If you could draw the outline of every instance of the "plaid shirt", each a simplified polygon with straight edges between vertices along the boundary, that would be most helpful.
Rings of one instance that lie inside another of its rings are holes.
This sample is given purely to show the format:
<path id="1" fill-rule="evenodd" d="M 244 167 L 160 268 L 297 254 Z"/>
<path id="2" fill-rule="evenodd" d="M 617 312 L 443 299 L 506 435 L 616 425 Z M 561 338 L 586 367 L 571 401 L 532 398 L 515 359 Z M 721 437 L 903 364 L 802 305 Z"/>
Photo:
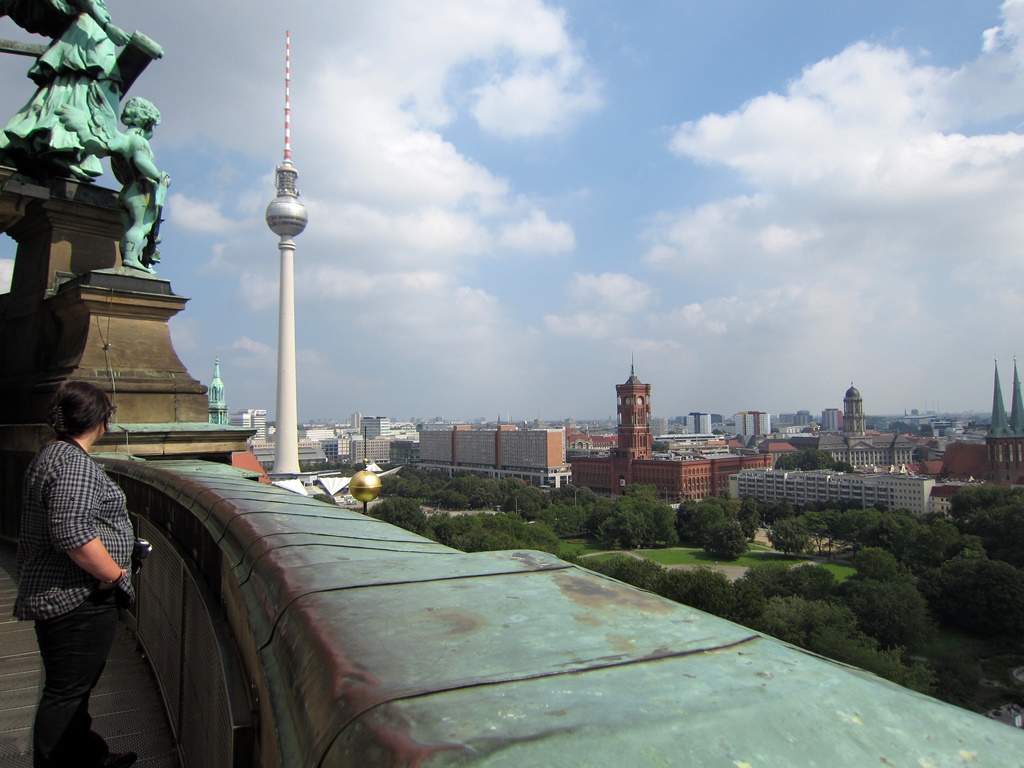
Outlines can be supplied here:
<path id="1" fill-rule="evenodd" d="M 78 565 L 65 553 L 99 537 L 113 559 L 123 568 L 129 568 L 134 541 L 134 534 L 127 512 L 124 494 L 78 444 L 56 441 L 43 446 L 30 464 L 25 480 L 17 560 L 19 579 L 19 590 L 14 606 L 14 615 L 20 619 L 45 619 L 66 614 L 82 603 L 97 586 L 97 580 Z M 116 588 L 122 592 L 119 600 L 131 602 L 135 595 L 128 576 L 121 579 Z"/>

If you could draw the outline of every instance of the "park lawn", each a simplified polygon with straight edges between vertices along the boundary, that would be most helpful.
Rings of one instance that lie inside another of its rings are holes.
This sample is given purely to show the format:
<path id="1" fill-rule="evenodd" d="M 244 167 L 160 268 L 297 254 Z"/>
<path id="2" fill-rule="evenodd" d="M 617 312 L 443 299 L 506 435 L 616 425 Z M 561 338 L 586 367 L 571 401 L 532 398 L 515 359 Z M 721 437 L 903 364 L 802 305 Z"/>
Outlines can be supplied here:
<path id="1" fill-rule="evenodd" d="M 587 538 L 573 538 L 560 541 L 560 549 L 559 554 L 563 556 L 583 556 L 607 552 L 609 551 L 608 547 L 595 539 Z"/>
<path id="2" fill-rule="evenodd" d="M 842 583 L 856 573 L 856 569 L 852 566 L 844 565 L 833 563 L 819 563 L 819 565 L 832 573 L 837 583 Z"/>
<path id="3" fill-rule="evenodd" d="M 775 561 L 790 562 L 794 564 L 806 562 L 808 558 L 786 555 L 780 553 L 762 550 L 752 550 L 734 560 L 723 560 L 700 549 L 682 548 L 673 548 L 669 549 L 645 550 L 635 550 L 638 555 L 663 565 L 709 565 L 722 564 L 748 567 L 762 563 Z"/>

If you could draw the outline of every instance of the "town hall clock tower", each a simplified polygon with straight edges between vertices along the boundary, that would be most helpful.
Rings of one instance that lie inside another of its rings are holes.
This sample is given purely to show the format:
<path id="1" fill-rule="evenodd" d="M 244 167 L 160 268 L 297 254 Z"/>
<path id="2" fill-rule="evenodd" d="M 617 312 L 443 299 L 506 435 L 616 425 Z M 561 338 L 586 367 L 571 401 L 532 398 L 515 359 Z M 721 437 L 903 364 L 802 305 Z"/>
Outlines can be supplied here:
<path id="1" fill-rule="evenodd" d="M 618 447 L 612 452 L 615 459 L 628 459 L 633 460 L 650 458 L 653 448 L 653 441 L 649 419 L 651 413 L 650 398 L 651 385 L 642 383 L 637 377 L 631 364 L 631 375 L 625 384 L 616 385 L 618 424 Z"/>

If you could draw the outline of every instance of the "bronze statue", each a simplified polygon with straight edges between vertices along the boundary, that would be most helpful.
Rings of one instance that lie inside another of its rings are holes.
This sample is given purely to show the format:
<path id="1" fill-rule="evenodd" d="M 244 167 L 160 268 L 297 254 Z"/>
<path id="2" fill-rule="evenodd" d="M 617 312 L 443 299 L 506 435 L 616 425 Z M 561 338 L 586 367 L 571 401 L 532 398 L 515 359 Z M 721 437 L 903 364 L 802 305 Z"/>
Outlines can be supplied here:
<path id="1" fill-rule="evenodd" d="M 160 256 L 157 248 L 160 217 L 170 178 L 156 168 L 148 141 L 161 116 L 154 106 L 144 99 L 130 99 L 121 116 L 128 130 L 122 134 L 117 127 L 118 106 L 125 92 L 150 61 L 163 55 L 159 45 L 137 32 L 130 36 L 112 23 L 103 0 L 0 0 L 0 16 L 7 16 L 29 32 L 49 36 L 53 41 L 27 72 L 38 88 L 32 97 L 0 133 L 0 161 L 13 166 L 21 177 L 44 184 L 50 179 L 70 177 L 87 183 L 103 173 L 98 157 L 110 155 L 113 173 L 123 186 L 119 198 L 125 229 L 121 242 L 122 265 L 150 272 Z"/>
<path id="2" fill-rule="evenodd" d="M 52 43 L 29 70 L 28 75 L 38 87 L 30 100 L 10 121 L 0 135 L 0 155 L 24 176 L 42 182 L 53 176 L 68 176 L 87 182 L 100 175 L 102 170 L 97 160 L 86 152 L 75 134 L 67 131 L 59 120 L 60 109 L 68 106 L 91 113 L 114 124 L 122 86 L 117 60 L 117 48 L 126 44 L 131 37 L 113 24 L 102 0 L 0 0 L 0 12 L 28 31 L 52 37 Z"/>

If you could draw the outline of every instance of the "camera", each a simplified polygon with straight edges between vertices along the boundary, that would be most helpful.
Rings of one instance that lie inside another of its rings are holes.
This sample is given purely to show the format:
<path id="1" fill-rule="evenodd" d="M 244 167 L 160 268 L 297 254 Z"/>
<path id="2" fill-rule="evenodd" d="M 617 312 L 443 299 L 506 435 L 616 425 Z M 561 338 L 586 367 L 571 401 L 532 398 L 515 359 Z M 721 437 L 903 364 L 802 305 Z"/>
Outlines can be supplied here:
<path id="1" fill-rule="evenodd" d="M 145 539 L 137 538 L 134 543 L 132 555 L 131 559 L 132 573 L 138 573 L 141 569 L 144 560 L 149 556 L 153 549 L 151 543 Z"/>

